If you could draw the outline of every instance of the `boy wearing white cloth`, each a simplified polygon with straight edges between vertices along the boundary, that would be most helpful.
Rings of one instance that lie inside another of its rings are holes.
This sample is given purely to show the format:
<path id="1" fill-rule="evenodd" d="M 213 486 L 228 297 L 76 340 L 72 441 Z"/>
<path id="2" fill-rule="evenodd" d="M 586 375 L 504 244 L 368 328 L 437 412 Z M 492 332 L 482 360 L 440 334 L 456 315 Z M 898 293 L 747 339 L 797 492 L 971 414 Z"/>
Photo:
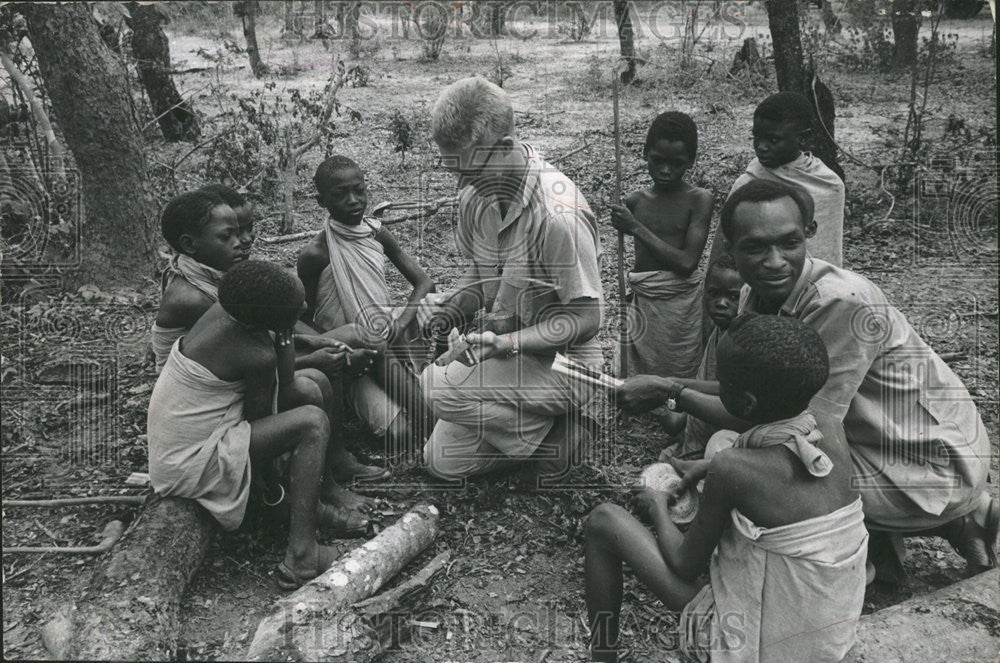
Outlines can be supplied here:
<path id="1" fill-rule="evenodd" d="M 655 536 L 623 508 L 608 503 L 593 510 L 586 527 L 586 594 L 591 626 L 591 657 L 597 661 L 617 661 L 618 620 L 622 596 L 622 562 L 627 563 L 641 580 L 671 610 L 682 611 L 679 628 L 682 649 L 700 661 L 840 661 L 853 644 L 864 597 L 867 540 L 860 497 L 849 485 L 851 462 L 843 434 L 835 421 L 814 415 L 806 409 L 812 396 L 820 390 L 828 378 L 828 356 L 818 333 L 799 321 L 771 316 L 746 316 L 735 320 L 717 345 L 718 394 L 729 413 L 755 424 L 736 439 L 735 446 L 693 466 L 673 461 L 678 469 L 687 469 L 685 487 L 705 481 L 698 513 L 685 534 L 670 521 L 667 494 L 646 489 L 639 498 L 654 523 Z M 708 565 L 708 584 L 699 578 Z"/>
<path id="2" fill-rule="evenodd" d="M 277 266 L 258 261 L 245 261 L 227 271 L 219 287 L 218 300 L 173 347 L 151 395 L 148 416 L 149 470 L 152 487 L 160 495 L 196 499 L 227 530 L 238 528 L 244 517 L 250 490 L 251 469 L 262 474 L 264 486 L 280 491 L 271 499 L 281 503 L 286 492 L 273 477 L 272 460 L 291 451 L 288 497 L 290 512 L 290 543 L 277 573 L 280 586 L 292 588 L 323 572 L 338 555 L 336 549 L 319 546 L 315 538 L 317 525 L 348 533 L 363 530 L 367 522 L 357 511 L 344 506 L 346 489 L 337 486 L 329 453 L 335 446 L 322 392 L 312 380 L 296 376 L 292 327 L 304 308 L 302 287 L 298 280 Z"/>
<path id="3" fill-rule="evenodd" d="M 400 246 L 390 231 L 377 219 L 366 215 L 368 199 L 364 174 L 354 160 L 336 154 L 322 161 L 314 176 L 318 203 L 330 213 L 325 228 L 298 254 L 297 271 L 305 287 L 307 307 L 306 320 L 325 332 L 353 323 L 359 331 L 358 342 L 365 346 L 387 351 L 377 358 L 371 373 L 352 379 L 348 386 L 348 397 L 358 415 L 377 437 L 384 437 L 391 449 L 413 451 L 414 432 L 421 438 L 430 432 L 431 416 L 424 406 L 415 377 L 427 360 L 425 345 L 415 321 L 417 302 L 434 289 L 434 283 L 421 268 Z M 392 308 L 385 272 L 386 258 L 394 265 L 413 287 L 405 307 Z M 399 416 L 405 408 L 407 416 Z"/>
<path id="4" fill-rule="evenodd" d="M 611 205 L 613 227 L 635 238 L 635 267 L 627 276 L 633 299 L 628 309 L 628 364 L 630 374 L 649 374 L 690 378 L 696 375 L 702 350 L 701 297 L 702 272 L 697 268 L 706 243 L 714 195 L 708 190 L 693 186 L 684 180 L 685 173 L 694 164 L 697 152 L 697 129 L 693 120 L 683 112 L 671 111 L 656 116 L 647 133 L 644 151 L 652 186 L 626 196 L 623 205 Z"/>

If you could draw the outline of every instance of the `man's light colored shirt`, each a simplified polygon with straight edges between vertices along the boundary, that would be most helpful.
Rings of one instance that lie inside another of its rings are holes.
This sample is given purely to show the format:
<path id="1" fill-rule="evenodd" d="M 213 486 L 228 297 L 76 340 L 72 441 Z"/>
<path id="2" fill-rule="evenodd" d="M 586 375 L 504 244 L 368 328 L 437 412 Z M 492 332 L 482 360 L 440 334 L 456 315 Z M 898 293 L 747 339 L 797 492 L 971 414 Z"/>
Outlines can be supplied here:
<path id="1" fill-rule="evenodd" d="M 459 201 L 459 217 L 456 240 L 460 251 L 472 262 L 480 278 L 503 276 L 502 281 L 482 285 L 485 303 L 492 312 L 516 312 L 523 327 L 532 326 L 545 319 L 564 315 L 562 306 L 577 298 L 595 298 L 603 308 L 603 299 L 598 260 L 600 248 L 596 219 L 588 203 L 571 180 L 540 157 L 531 146 L 521 143 L 528 163 L 519 198 L 503 216 L 495 199 L 483 196 L 471 185 L 462 190 Z M 596 337 L 570 349 L 570 353 L 589 363 L 601 363 L 601 347 Z"/>
<path id="2" fill-rule="evenodd" d="M 972 398 L 959 378 L 914 330 L 903 314 L 889 303 L 881 289 L 858 274 L 817 259 L 807 258 L 802 274 L 778 314 L 796 318 L 815 328 L 826 344 L 830 363 L 830 379 L 810 403 L 810 409 L 842 420 L 854 464 L 854 479 L 865 503 L 867 519 L 888 529 L 914 529 L 921 524 L 934 525 L 934 517 L 967 510 L 984 486 L 989 467 L 990 446 L 986 430 Z M 757 296 L 745 285 L 741 299 L 740 312 L 761 312 Z"/>

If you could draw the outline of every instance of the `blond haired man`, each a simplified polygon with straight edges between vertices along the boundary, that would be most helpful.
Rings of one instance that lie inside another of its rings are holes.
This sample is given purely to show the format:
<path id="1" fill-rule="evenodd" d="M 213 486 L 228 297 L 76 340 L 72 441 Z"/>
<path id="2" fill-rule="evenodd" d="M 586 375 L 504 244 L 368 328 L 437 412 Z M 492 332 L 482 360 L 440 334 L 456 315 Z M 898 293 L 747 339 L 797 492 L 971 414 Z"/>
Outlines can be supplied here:
<path id="1" fill-rule="evenodd" d="M 444 167 L 459 176 L 460 200 L 456 241 L 469 266 L 452 292 L 427 294 L 418 308 L 418 318 L 425 326 L 437 315 L 454 322 L 470 320 L 479 310 L 516 315 L 517 329 L 511 333 L 475 332 L 466 336 L 471 345 L 472 366 L 456 361 L 444 366 L 430 365 L 421 376 L 424 397 L 439 419 L 423 451 L 430 472 L 442 478 L 467 477 L 540 455 L 539 446 L 565 463 L 570 443 L 563 415 L 584 405 L 593 395 L 593 388 L 551 372 L 552 359 L 558 350 L 589 366 L 600 367 L 603 358 L 596 334 L 602 320 L 602 297 L 598 258 L 600 250 L 595 216 L 573 182 L 542 159 L 534 148 L 516 139 L 511 101 L 503 90 L 480 77 L 459 80 L 444 90 L 432 110 L 432 131 Z M 458 331 L 452 330 L 451 343 L 457 341 Z"/>

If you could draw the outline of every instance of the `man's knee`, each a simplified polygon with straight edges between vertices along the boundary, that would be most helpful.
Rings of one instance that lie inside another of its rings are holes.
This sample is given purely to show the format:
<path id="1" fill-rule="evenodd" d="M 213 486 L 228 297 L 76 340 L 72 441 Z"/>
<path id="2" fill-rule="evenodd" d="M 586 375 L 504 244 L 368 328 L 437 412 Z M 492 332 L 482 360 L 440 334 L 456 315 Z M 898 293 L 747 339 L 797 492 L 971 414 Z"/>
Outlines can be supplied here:
<path id="1" fill-rule="evenodd" d="M 466 406 L 469 402 L 469 391 L 452 385 L 444 378 L 445 367 L 439 367 L 433 364 L 425 369 L 419 377 L 420 388 L 424 401 L 435 417 L 447 419 L 448 415 Z"/>
<path id="2" fill-rule="evenodd" d="M 613 533 L 627 511 L 618 505 L 611 503 L 603 503 L 592 510 L 588 516 L 584 529 L 585 539 L 590 540 L 603 540 Z"/>
<path id="3" fill-rule="evenodd" d="M 424 464 L 429 474 L 441 480 L 454 480 L 466 478 L 472 474 L 468 472 L 466 467 L 461 467 L 448 458 L 444 457 L 443 448 L 440 444 L 435 443 L 433 437 L 424 445 L 423 452 L 423 456 Z"/>

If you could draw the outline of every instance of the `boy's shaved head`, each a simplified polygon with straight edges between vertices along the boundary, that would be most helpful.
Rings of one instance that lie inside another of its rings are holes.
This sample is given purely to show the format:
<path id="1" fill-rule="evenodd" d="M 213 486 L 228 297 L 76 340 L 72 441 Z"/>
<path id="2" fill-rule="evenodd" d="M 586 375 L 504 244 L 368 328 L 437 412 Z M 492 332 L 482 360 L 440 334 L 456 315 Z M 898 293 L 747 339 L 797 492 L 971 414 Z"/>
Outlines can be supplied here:
<path id="1" fill-rule="evenodd" d="M 723 251 L 716 256 L 708 266 L 706 274 L 710 274 L 715 270 L 730 270 L 738 272 L 738 269 L 732 256 L 727 252 Z"/>
<path id="2" fill-rule="evenodd" d="M 322 190 L 330 184 L 336 173 L 346 170 L 356 170 L 361 172 L 361 169 L 356 162 L 344 155 L 332 155 L 324 160 L 318 167 L 314 176 L 314 183 L 318 191 Z"/>
<path id="3" fill-rule="evenodd" d="M 278 266 L 264 261 L 247 260 L 238 263 L 226 272 L 219 285 L 218 300 L 223 309 L 236 320 L 247 325 L 275 330 L 291 327 L 298 319 L 303 309 L 304 291 L 301 281 Z"/>
<path id="4" fill-rule="evenodd" d="M 448 87 L 440 94 L 431 111 L 431 130 L 435 142 L 449 148 L 463 150 L 473 146 L 484 145 L 491 141 L 514 132 L 514 116 L 510 99 L 504 90 L 484 78 L 476 76 L 459 80 Z"/>
<path id="5" fill-rule="evenodd" d="M 794 417 L 807 408 L 811 399 L 826 383 L 829 372 L 829 361 L 826 346 L 817 332 L 811 327 L 796 319 L 769 315 L 745 314 L 735 319 L 720 340 L 717 349 L 717 369 L 720 381 L 720 396 L 727 392 L 724 402 L 733 394 L 748 392 L 755 397 L 757 403 L 752 418 L 758 422 L 767 422 Z"/>
<path id="6" fill-rule="evenodd" d="M 199 188 L 198 191 L 204 191 L 215 195 L 221 198 L 228 205 L 234 209 L 241 207 L 247 204 L 246 198 L 233 188 L 221 183 L 209 184 Z"/>
<path id="7" fill-rule="evenodd" d="M 813 111 L 812 106 L 807 98 L 803 94 L 796 92 L 778 92 L 767 97 L 756 108 L 754 117 L 770 120 L 776 122 L 792 122 L 801 130 L 807 129 L 812 125 Z"/>
<path id="8" fill-rule="evenodd" d="M 644 151 L 648 152 L 657 141 L 665 140 L 682 142 L 686 146 L 691 161 L 695 161 L 697 150 L 697 127 L 692 118 L 686 114 L 678 111 L 668 111 L 657 116 L 652 123 L 647 133 Z"/>
<path id="9" fill-rule="evenodd" d="M 204 226 L 208 223 L 213 209 L 218 206 L 227 204 L 220 196 L 210 191 L 201 189 L 183 193 L 172 198 L 163 209 L 160 219 L 162 234 L 172 248 L 178 252 L 183 252 L 180 243 L 180 236 L 186 234 L 199 234 Z"/>

